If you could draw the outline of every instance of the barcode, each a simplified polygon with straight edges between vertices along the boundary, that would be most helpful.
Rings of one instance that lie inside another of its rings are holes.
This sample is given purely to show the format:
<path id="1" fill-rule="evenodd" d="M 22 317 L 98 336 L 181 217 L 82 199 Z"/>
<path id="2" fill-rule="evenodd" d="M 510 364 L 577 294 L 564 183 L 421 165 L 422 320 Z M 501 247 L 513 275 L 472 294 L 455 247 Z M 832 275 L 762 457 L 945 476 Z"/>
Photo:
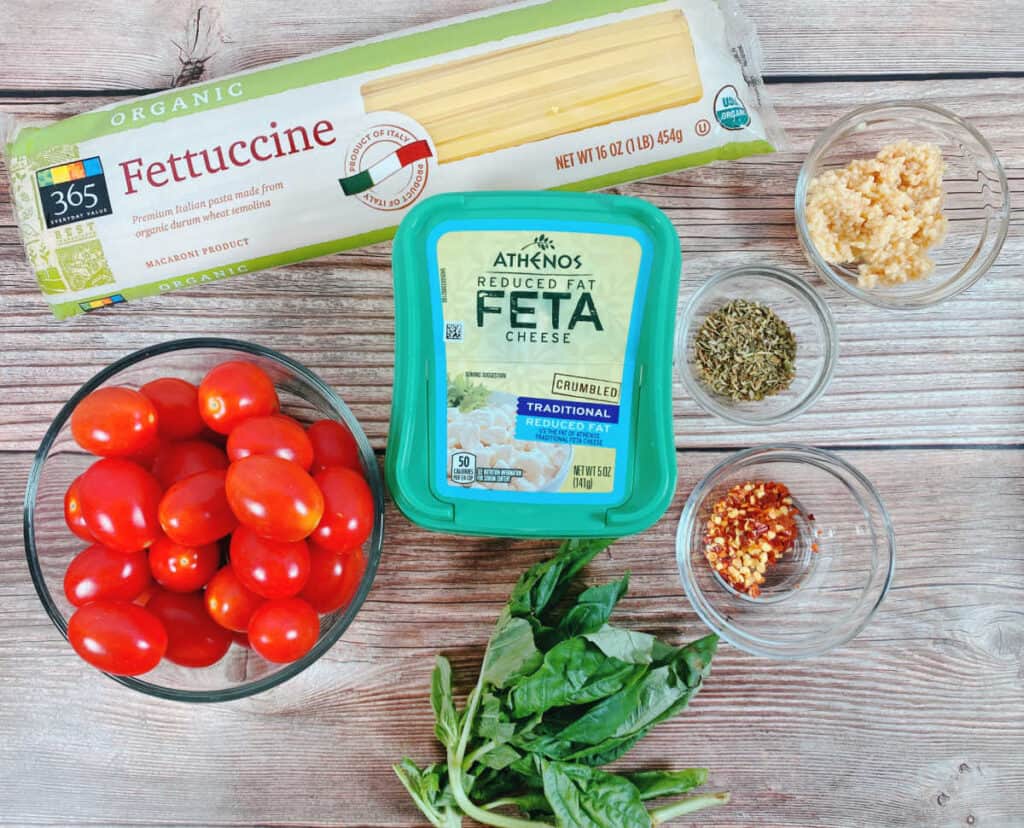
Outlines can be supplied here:
<path id="1" fill-rule="evenodd" d="M 445 321 L 445 342 L 462 342 L 464 338 L 464 322 L 460 321 L 455 322 L 449 321 Z"/>

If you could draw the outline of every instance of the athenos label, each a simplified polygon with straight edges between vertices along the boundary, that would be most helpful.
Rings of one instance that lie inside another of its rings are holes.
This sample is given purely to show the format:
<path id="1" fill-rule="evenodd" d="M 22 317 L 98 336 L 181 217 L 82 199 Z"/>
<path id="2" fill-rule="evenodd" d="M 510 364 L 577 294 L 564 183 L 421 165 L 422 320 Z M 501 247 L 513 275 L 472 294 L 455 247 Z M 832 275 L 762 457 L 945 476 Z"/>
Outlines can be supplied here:
<path id="1" fill-rule="evenodd" d="M 612 225 L 559 222 L 519 229 L 514 222 L 495 223 L 469 220 L 441 224 L 428 243 L 435 310 L 438 380 L 448 392 L 438 403 L 439 442 L 447 451 L 435 453 L 434 482 L 442 493 L 498 500 L 615 502 L 623 490 L 631 423 L 635 341 L 634 311 L 646 290 L 647 239 L 633 229 Z"/>

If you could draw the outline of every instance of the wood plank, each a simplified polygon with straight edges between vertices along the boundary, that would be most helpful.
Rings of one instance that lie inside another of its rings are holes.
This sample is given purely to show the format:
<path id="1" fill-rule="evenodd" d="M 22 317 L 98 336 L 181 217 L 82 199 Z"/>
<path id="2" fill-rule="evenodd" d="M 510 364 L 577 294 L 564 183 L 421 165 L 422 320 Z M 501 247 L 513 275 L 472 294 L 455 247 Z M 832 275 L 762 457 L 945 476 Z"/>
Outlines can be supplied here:
<path id="1" fill-rule="evenodd" d="M 440 650 L 453 657 L 458 687 L 472 680 L 492 622 L 518 573 L 551 549 L 547 543 L 455 538 L 416 531 L 389 506 L 385 557 L 369 600 L 343 641 L 306 673 L 262 697 L 213 707 L 156 702 L 120 687 L 79 662 L 46 618 L 31 587 L 20 549 L 20 503 L 30 455 L 7 452 L 0 461 L 0 825 L 415 826 L 423 824 L 388 767 L 405 753 L 421 761 L 437 759 L 427 694 L 432 658 Z M 853 642 L 822 658 L 790 663 L 753 658 L 723 644 L 706 688 L 683 717 L 659 727 L 623 763 L 629 767 L 708 765 L 715 788 L 733 790 L 735 801 L 692 824 L 773 828 L 832 825 L 854 828 L 1016 824 L 1024 810 L 1024 697 L 1021 693 L 1024 657 L 1024 555 L 1019 518 L 1024 489 L 1024 450 L 854 451 L 844 455 L 874 481 L 890 508 L 900 544 L 895 585 L 871 625 Z M 600 582 L 632 570 L 632 586 L 616 620 L 678 641 L 702 635 L 703 628 L 681 594 L 673 553 L 675 525 L 686 494 L 722 455 L 715 452 L 682 452 L 678 498 L 665 519 L 647 533 L 618 542 L 587 569 L 587 582 Z"/>
<path id="2" fill-rule="evenodd" d="M 411 4 L 395 0 L 353 4 L 314 0 L 296 7 L 269 0 L 164 3 L 154 0 L 128 4 L 41 1 L 9 4 L 0 38 L 0 88 L 28 90 L 46 89 L 120 90 L 165 88 L 178 78 L 216 77 L 466 13 L 499 7 L 502 0 L 448 0 L 427 4 Z M 799 0 L 768 3 L 741 3 L 760 31 L 767 75 L 818 75 L 961 72 L 999 72 L 1024 68 L 1024 11 L 1016 0 L 982 0 L 968 8 L 956 0 L 914 0 L 868 4 L 831 0 L 808 4 Z"/>
<path id="3" fill-rule="evenodd" d="M 620 188 L 623 193 L 646 198 L 666 210 L 680 232 L 684 257 L 681 304 L 708 275 L 739 264 L 767 263 L 794 269 L 824 293 L 840 326 L 841 356 L 832 388 L 809 413 L 770 431 L 771 438 L 826 444 L 1019 443 L 1024 422 L 1024 374 L 1020 372 L 1024 335 L 1019 326 L 1019 273 L 1024 256 L 1024 139 L 1016 126 L 1024 112 L 1017 79 L 978 81 L 967 87 L 955 81 L 775 86 L 773 90 L 795 151 L 695 169 Z M 969 117 L 991 139 L 1008 170 L 1013 194 L 1013 228 L 1002 255 L 988 276 L 964 295 L 932 310 L 906 315 L 889 314 L 856 302 L 814 277 L 796 245 L 791 195 L 803 156 L 816 134 L 841 113 L 861 103 L 896 98 L 922 98 L 943 104 Z M 33 449 L 58 408 L 82 382 L 111 361 L 145 345 L 182 336 L 217 335 L 248 339 L 280 349 L 310 366 L 342 393 L 379 449 L 386 438 L 393 359 L 393 323 L 388 244 L 128 304 L 122 308 L 60 323 L 51 319 L 28 272 L 12 221 L 6 177 L 0 174 L 0 290 L 4 311 L 0 359 L 9 387 L 0 409 L 0 449 Z M 733 426 L 701 412 L 676 382 L 676 409 L 678 446 L 730 446 L 763 441 L 766 431 Z M 6 99 L 0 105 L 22 116 L 61 116 L 96 105 L 96 99 Z"/>

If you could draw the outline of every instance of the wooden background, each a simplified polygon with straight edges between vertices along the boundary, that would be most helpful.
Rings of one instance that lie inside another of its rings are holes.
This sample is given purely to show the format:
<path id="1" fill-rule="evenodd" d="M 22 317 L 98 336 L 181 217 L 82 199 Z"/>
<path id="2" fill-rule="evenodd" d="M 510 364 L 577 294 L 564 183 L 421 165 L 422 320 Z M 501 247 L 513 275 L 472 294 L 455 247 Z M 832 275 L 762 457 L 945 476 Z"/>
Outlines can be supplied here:
<path id="1" fill-rule="evenodd" d="M 743 0 L 760 29 L 771 91 L 794 152 L 688 171 L 619 189 L 664 207 L 678 227 L 684 253 L 684 299 L 705 277 L 730 265 L 763 262 L 793 268 L 823 290 L 840 326 L 841 357 L 833 386 L 815 407 L 790 424 L 762 431 L 735 427 L 701 413 L 676 384 L 679 495 L 655 529 L 617 544 L 590 568 L 592 578 L 635 573 L 620 619 L 681 641 L 703 633 L 683 596 L 674 566 L 673 537 L 682 502 L 700 476 L 734 448 L 784 439 L 834 447 L 875 481 L 893 514 L 899 545 L 896 583 L 874 621 L 857 640 L 827 656 L 795 664 L 756 659 L 723 645 L 706 689 L 685 716 L 659 728 L 627 760 L 633 766 L 708 765 L 716 788 L 732 790 L 734 802 L 691 823 L 712 826 L 1024 826 L 1024 333 L 1020 301 L 1024 252 L 1024 8 L 1020 0 L 891 0 L 872 4 L 847 0 Z M 385 245 L 161 297 L 62 323 L 52 320 L 27 269 L 12 221 L 6 178 L 0 174 L 0 367 L 0 825 L 413 826 L 422 823 L 388 767 L 405 753 L 425 762 L 436 757 L 427 694 L 432 655 L 444 650 L 464 678 L 474 671 L 493 618 L 518 572 L 550 550 L 550 544 L 460 539 L 417 531 L 389 507 L 382 569 L 362 613 L 340 644 L 299 678 L 261 697 L 219 706 L 189 706 L 147 699 L 115 684 L 78 661 L 42 611 L 29 580 L 21 543 L 21 503 L 32 452 L 61 403 L 99 368 L 141 346 L 182 336 L 221 335 L 254 340 L 305 362 L 342 392 L 380 452 L 384 449 L 393 359 L 389 248 Z M 1010 238 L 991 274 L 966 294 L 932 311 L 896 316 L 856 303 L 811 275 L 796 242 L 791 203 L 798 166 L 815 135 L 836 117 L 859 104 L 896 98 L 933 100 L 971 119 L 996 147 L 1010 175 L 1014 209 Z M 195 5 L 155 0 L 96 2 L 6 0 L 0 8 L 0 110 L 23 117 L 59 118 L 188 78 L 206 78 L 489 6 L 496 0 L 300 2 L 217 0 Z"/>

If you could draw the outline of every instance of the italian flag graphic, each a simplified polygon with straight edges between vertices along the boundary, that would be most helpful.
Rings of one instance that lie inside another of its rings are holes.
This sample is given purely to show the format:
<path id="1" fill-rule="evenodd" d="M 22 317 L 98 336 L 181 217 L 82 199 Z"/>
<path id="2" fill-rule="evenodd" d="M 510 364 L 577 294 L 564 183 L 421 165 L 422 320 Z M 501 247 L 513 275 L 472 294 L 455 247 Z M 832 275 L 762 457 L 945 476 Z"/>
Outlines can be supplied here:
<path id="1" fill-rule="evenodd" d="M 417 161 L 429 158 L 432 154 L 428 142 L 424 140 L 419 140 L 403 146 L 366 169 L 347 177 L 338 180 L 345 195 L 354 195 L 370 189 L 387 179 L 402 169 Z"/>

